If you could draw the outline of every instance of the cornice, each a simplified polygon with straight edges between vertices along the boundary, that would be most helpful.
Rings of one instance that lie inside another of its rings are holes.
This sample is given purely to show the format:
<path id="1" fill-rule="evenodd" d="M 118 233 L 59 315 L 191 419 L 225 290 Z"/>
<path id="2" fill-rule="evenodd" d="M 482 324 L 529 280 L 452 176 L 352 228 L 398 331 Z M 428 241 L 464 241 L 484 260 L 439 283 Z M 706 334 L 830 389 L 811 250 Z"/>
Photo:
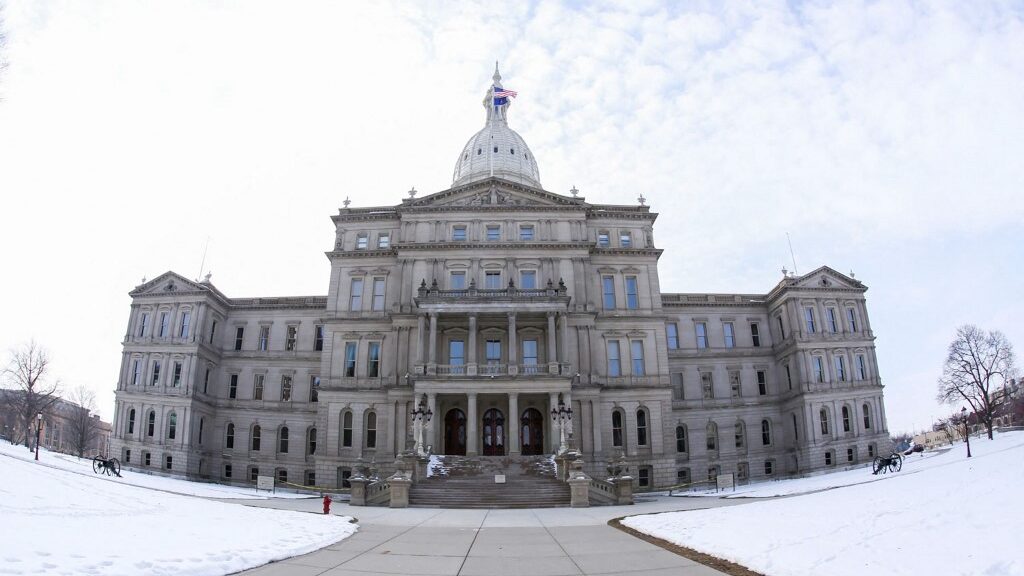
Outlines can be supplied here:
<path id="1" fill-rule="evenodd" d="M 576 241 L 568 242 L 536 241 L 528 241 L 516 242 L 449 242 L 427 243 L 400 243 L 395 245 L 398 251 L 449 250 L 484 249 L 507 249 L 520 251 L 529 249 L 550 250 L 589 250 L 592 244 L 591 242 Z"/>
<path id="2" fill-rule="evenodd" d="M 599 255 L 644 256 L 653 256 L 659 259 L 663 252 L 663 249 L 651 248 L 615 248 L 611 247 L 607 248 L 597 247 L 593 243 L 586 243 L 589 248 L 589 253 L 596 256 Z"/>
<path id="3" fill-rule="evenodd" d="M 397 250 L 393 247 L 386 249 L 348 250 L 336 250 L 325 252 L 325 255 L 332 259 L 339 258 L 369 258 L 392 257 L 397 256 Z"/>

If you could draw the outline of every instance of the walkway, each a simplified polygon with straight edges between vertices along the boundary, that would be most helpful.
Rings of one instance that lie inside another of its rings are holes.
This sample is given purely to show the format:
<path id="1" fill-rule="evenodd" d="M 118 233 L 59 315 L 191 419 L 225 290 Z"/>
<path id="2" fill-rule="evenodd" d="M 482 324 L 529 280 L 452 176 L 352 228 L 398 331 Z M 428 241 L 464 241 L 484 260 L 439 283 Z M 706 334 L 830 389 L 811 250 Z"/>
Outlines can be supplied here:
<path id="1" fill-rule="evenodd" d="M 386 574 L 448 576 L 503 576 L 507 575 L 540 576 L 623 574 L 630 576 L 713 576 L 721 573 L 648 543 L 607 525 L 609 519 L 627 515 L 741 504 L 744 499 L 678 498 L 647 498 L 633 506 L 512 510 L 463 510 L 416 508 L 400 509 L 365 507 L 333 506 L 332 513 L 357 517 L 360 528 L 354 536 L 321 550 L 241 573 L 256 576 L 379 576 Z M 320 504 L 318 500 L 247 501 L 243 504 L 316 512 Z"/>

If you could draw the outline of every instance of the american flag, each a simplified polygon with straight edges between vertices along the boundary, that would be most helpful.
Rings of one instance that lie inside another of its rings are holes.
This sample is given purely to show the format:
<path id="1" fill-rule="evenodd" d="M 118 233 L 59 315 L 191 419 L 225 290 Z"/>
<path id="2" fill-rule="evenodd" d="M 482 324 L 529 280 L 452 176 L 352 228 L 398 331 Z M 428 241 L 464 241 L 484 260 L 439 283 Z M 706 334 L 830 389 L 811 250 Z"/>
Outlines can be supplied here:
<path id="1" fill-rule="evenodd" d="M 510 97 L 514 98 L 517 96 L 517 92 L 499 87 L 494 87 L 494 98 L 503 98 Z"/>

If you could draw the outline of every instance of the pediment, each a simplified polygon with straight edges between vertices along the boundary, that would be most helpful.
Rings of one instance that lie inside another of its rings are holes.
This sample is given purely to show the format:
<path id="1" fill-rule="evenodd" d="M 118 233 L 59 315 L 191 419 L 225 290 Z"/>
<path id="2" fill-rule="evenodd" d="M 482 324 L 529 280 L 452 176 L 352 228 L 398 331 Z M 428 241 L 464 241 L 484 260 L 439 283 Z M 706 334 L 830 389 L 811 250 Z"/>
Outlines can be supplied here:
<path id="1" fill-rule="evenodd" d="M 128 294 L 133 297 L 148 295 L 171 295 L 175 293 L 183 292 L 187 293 L 199 291 L 203 291 L 204 287 L 199 283 L 186 278 L 174 272 L 169 271 L 160 275 L 155 278 L 137 286 Z"/>
<path id="2" fill-rule="evenodd" d="M 815 270 L 798 278 L 793 286 L 800 288 L 835 289 L 860 289 L 864 288 L 863 284 L 859 281 L 826 266 L 823 266 Z"/>
<path id="3" fill-rule="evenodd" d="M 404 202 L 405 207 L 428 208 L 469 208 L 544 207 L 566 206 L 579 204 L 577 200 L 537 189 L 506 182 L 499 179 L 493 179 L 444 191 L 413 200 Z"/>

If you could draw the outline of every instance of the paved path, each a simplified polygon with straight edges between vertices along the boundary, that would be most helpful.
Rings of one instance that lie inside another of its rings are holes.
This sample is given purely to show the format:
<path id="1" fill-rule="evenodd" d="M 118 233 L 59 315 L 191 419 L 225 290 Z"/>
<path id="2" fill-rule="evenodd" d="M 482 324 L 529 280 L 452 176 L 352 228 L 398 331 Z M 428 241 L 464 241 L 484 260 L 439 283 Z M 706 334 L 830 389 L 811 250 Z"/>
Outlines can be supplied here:
<path id="1" fill-rule="evenodd" d="M 646 498 L 634 506 L 513 510 L 462 510 L 419 508 L 399 509 L 334 505 L 332 513 L 357 517 L 360 528 L 354 536 L 321 550 L 251 570 L 241 574 L 265 576 L 293 575 L 298 576 L 379 576 L 386 574 L 448 576 L 504 576 L 508 575 L 551 576 L 591 574 L 624 574 L 630 576 L 709 576 L 721 573 L 648 543 L 607 525 L 608 519 L 635 514 L 742 504 L 744 499 L 678 498 Z M 316 512 L 321 503 L 317 500 L 282 500 L 234 502 L 242 504 Z"/>

